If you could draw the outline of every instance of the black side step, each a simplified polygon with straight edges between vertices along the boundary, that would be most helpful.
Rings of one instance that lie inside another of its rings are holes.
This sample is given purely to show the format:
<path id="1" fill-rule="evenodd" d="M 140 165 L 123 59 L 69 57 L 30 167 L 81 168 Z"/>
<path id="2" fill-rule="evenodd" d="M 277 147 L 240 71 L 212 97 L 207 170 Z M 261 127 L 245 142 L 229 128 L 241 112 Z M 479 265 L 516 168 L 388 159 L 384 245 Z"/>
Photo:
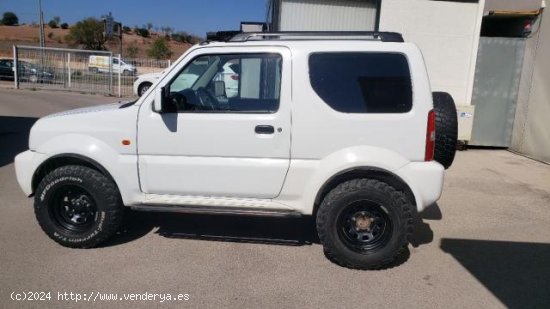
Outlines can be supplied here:
<path id="1" fill-rule="evenodd" d="M 172 205 L 153 205 L 144 204 L 136 206 L 130 206 L 131 210 L 151 212 L 174 212 L 179 213 L 202 214 L 234 215 L 255 216 L 278 217 L 290 217 L 297 218 L 302 216 L 302 214 L 296 211 L 281 209 L 267 209 L 251 208 L 229 207 L 203 206 Z"/>

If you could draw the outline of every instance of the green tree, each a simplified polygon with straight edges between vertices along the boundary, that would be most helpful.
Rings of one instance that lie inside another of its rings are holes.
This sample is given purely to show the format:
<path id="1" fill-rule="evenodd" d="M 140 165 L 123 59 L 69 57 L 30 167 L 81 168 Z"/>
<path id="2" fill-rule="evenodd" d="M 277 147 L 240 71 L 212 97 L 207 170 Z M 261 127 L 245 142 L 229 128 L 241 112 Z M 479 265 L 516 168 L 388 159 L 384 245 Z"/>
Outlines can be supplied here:
<path id="1" fill-rule="evenodd" d="M 48 24 L 50 27 L 51 28 L 58 28 L 61 21 L 60 17 L 58 16 L 54 16 L 56 17 L 52 17 L 54 18 L 48 22 Z"/>
<path id="2" fill-rule="evenodd" d="M 63 23 L 59 26 L 63 29 L 68 29 L 69 27 L 69 25 L 65 22 Z"/>
<path id="3" fill-rule="evenodd" d="M 148 51 L 148 56 L 157 59 L 166 59 L 171 57 L 172 53 L 172 52 L 169 47 L 165 38 L 163 37 L 158 37 L 154 42 L 152 46 Z"/>
<path id="4" fill-rule="evenodd" d="M 19 22 L 18 18 L 16 14 L 12 12 L 5 12 L 1 21 L 1 24 L 9 26 L 13 26 L 18 24 Z"/>
<path id="5" fill-rule="evenodd" d="M 91 17 L 78 22 L 70 28 L 69 34 L 66 36 L 66 40 L 74 45 L 82 45 L 85 49 L 94 50 L 105 50 L 105 45 L 106 39 L 103 34 L 104 27 L 103 23 L 95 18 Z"/>

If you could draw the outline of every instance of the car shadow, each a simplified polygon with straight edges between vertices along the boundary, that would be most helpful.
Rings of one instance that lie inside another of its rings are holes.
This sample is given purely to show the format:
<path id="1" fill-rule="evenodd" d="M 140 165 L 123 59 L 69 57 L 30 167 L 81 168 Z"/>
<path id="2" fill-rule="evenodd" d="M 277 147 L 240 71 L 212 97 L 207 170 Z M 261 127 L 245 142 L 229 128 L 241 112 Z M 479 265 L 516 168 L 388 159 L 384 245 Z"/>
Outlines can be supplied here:
<path id="1" fill-rule="evenodd" d="M 548 308 L 550 304 L 550 244 L 540 243 L 464 239 L 451 239 L 443 238 L 440 247 L 443 251 L 451 255 L 508 308 Z"/>
<path id="2" fill-rule="evenodd" d="M 320 244 L 315 227 L 315 220 L 311 215 L 298 218 L 284 218 L 241 216 L 165 213 L 128 211 L 123 226 L 114 238 L 105 243 L 100 247 L 109 247 L 131 242 L 144 236 L 152 231 L 159 236 L 176 239 L 191 239 L 196 240 L 247 243 L 292 246 L 298 246 Z M 433 232 L 428 224 L 424 223 L 424 218 L 430 218 L 436 220 L 441 219 L 441 213 L 438 205 L 433 205 L 425 212 L 420 213 L 418 220 L 416 220 L 414 233 L 410 241 L 414 248 L 433 241 Z M 388 265 L 383 269 L 391 268 L 405 263 L 410 258 L 410 252 L 407 247 L 396 259 L 392 264 Z"/>
<path id="3" fill-rule="evenodd" d="M 309 245 L 319 242 L 315 229 L 315 223 L 311 216 L 296 218 L 284 218 L 241 216 L 165 213 L 128 211 L 123 226 L 118 235 L 103 246 L 112 246 L 132 241 L 141 237 L 154 230 L 155 234 L 169 238 L 192 239 L 211 241 L 216 241 L 296 246 Z"/>
<path id="4" fill-rule="evenodd" d="M 39 118 L 4 116 L 0 116 L 0 167 L 13 163 L 15 155 L 28 149 L 28 140 L 31 127 Z"/>
<path id="5" fill-rule="evenodd" d="M 415 221 L 415 225 L 413 234 L 410 240 L 411 245 L 415 248 L 433 242 L 434 236 L 433 231 L 430 226 L 426 221 L 441 220 L 443 216 L 442 215 L 439 205 L 436 203 L 426 208 L 424 211 L 419 213 Z"/>
<path id="6" fill-rule="evenodd" d="M 212 241 L 219 241 L 249 243 L 256 243 L 297 246 L 316 244 L 320 243 L 316 232 L 315 221 L 312 216 L 306 216 L 295 218 L 261 217 L 224 215 L 190 214 L 132 211 L 128 210 L 125 217 L 125 222 L 116 236 L 104 246 L 111 246 L 133 241 L 144 236 L 154 230 L 157 235 L 169 238 L 194 239 Z M 441 218 L 441 213 L 436 203 L 425 212 L 421 212 L 416 222 L 411 242 L 414 247 L 433 242 L 433 232 L 428 224 L 424 222 L 425 218 Z"/>

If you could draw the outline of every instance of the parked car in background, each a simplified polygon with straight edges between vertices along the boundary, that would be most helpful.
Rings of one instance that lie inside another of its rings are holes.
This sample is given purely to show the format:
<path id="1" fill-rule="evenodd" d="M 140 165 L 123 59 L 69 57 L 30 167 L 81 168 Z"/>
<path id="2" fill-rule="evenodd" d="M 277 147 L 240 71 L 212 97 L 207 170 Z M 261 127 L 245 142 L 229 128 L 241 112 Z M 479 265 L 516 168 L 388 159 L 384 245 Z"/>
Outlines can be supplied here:
<path id="1" fill-rule="evenodd" d="M 12 59 L 8 59 L 2 58 L 4 59 L 0 59 L 0 79 L 4 79 L 13 80 L 14 78 L 13 61 Z"/>
<path id="2" fill-rule="evenodd" d="M 19 69 L 18 72 L 18 77 L 20 81 L 26 82 L 37 83 L 37 82 L 44 83 L 53 82 L 54 73 L 38 65 L 25 61 L 19 61 L 18 64 Z M 14 68 L 14 59 L 4 58 L 0 60 L 0 79 L 14 80 L 15 73 Z"/>
<path id="3" fill-rule="evenodd" d="M 217 81 L 223 81 L 225 84 L 225 89 L 227 98 L 232 98 L 238 96 L 238 84 L 240 67 L 238 63 L 228 63 L 223 66 L 223 70 L 219 72 L 215 79 Z M 204 62 L 204 63 L 193 64 L 188 67 L 185 73 L 178 76 L 173 86 L 176 89 L 182 90 L 191 87 L 198 77 L 203 74 L 209 63 Z M 135 80 L 133 88 L 134 94 L 140 97 L 161 77 L 164 71 L 156 73 L 150 73 L 141 75 Z"/>
<path id="4" fill-rule="evenodd" d="M 98 72 L 109 73 L 111 69 L 110 67 L 112 64 L 112 72 L 116 74 L 122 73 L 124 75 L 137 75 L 137 68 L 133 65 L 127 63 L 127 61 L 114 57 L 93 55 L 89 57 L 88 68 L 89 72 Z M 110 63 L 110 59 L 112 59 L 112 63 Z"/>
<path id="5" fill-rule="evenodd" d="M 134 82 L 133 86 L 133 90 L 134 94 L 140 97 L 156 82 L 163 73 L 165 71 L 161 71 L 163 72 L 150 73 L 139 75 Z"/>
<path id="6" fill-rule="evenodd" d="M 18 75 L 19 81 L 29 82 L 34 83 L 51 83 L 54 78 L 54 73 L 46 68 L 39 65 L 24 61 L 18 61 Z"/>

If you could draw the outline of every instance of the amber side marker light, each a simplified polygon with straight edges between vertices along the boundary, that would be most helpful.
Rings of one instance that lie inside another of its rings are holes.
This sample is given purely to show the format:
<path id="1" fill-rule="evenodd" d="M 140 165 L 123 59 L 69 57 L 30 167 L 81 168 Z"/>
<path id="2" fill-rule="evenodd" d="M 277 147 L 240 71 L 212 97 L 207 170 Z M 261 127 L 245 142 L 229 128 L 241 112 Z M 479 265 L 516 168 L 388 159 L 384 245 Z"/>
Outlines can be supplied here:
<path id="1" fill-rule="evenodd" d="M 123 139 L 122 142 L 123 145 L 127 146 L 131 144 L 131 141 L 127 139 Z"/>

